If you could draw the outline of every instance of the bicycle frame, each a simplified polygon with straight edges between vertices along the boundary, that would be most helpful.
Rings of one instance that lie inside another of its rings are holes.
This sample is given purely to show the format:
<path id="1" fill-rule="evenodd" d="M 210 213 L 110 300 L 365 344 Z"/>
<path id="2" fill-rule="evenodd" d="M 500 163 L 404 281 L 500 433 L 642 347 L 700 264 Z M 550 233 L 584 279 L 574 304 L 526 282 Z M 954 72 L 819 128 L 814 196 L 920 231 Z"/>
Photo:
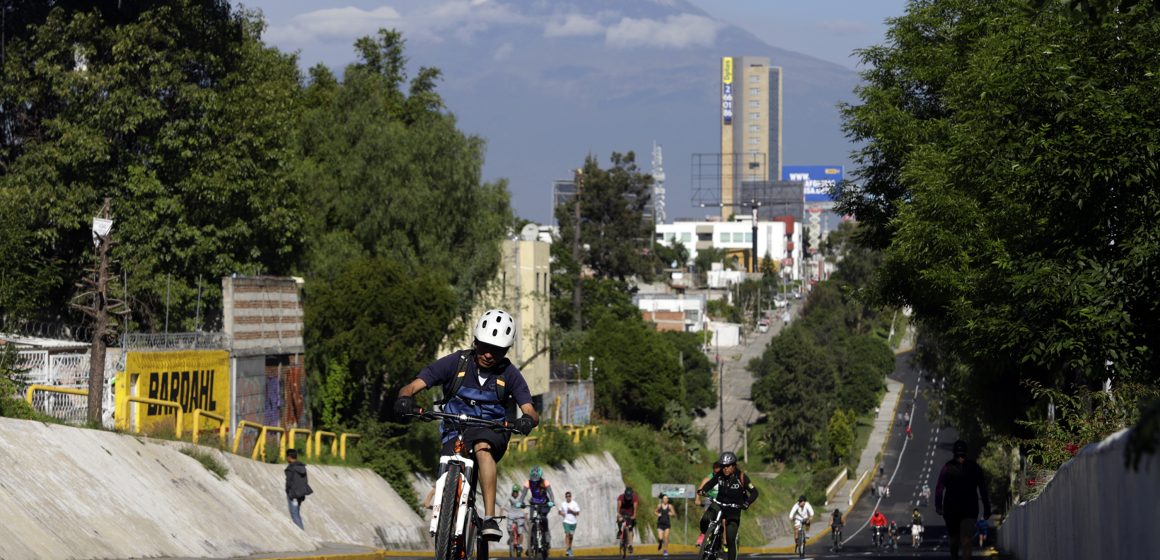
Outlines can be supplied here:
<path id="1" fill-rule="evenodd" d="M 710 507 L 714 504 L 718 506 L 716 514 L 709 524 L 709 530 L 705 533 L 704 547 L 701 552 L 701 558 L 706 558 L 707 555 L 716 558 L 726 537 L 724 513 L 725 508 L 741 509 L 741 505 L 720 502 L 713 498 L 707 498 L 710 503 Z"/>
<path id="2" fill-rule="evenodd" d="M 456 482 L 461 484 L 455 515 L 454 536 L 459 537 L 464 533 L 469 502 L 474 502 L 475 464 L 474 460 L 464 454 L 466 444 L 463 440 L 461 430 L 457 435 L 454 454 L 449 456 L 441 456 L 440 463 L 442 472 L 437 480 L 435 487 L 435 496 L 442 496 L 447 482 L 447 465 L 453 461 L 462 465 L 462 477 Z M 433 514 L 429 529 L 431 536 L 436 535 L 439 519 L 442 514 L 441 505 L 433 502 Z"/>

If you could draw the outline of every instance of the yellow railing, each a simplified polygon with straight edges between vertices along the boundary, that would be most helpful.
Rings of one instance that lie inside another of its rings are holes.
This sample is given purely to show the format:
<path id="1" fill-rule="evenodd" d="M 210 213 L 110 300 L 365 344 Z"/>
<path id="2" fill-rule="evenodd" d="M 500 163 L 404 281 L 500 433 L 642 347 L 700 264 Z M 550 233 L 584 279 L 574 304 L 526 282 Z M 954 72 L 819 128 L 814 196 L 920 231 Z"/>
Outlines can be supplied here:
<path id="1" fill-rule="evenodd" d="M 288 440 L 287 447 L 290 449 L 297 449 L 296 436 L 299 434 L 305 434 L 306 447 L 305 451 L 308 458 L 312 456 L 313 446 L 311 436 L 311 430 L 303 428 L 292 428 L 287 432 L 288 436 Z"/>
<path id="2" fill-rule="evenodd" d="M 264 461 L 267 459 L 266 452 L 266 447 L 267 437 L 270 432 L 279 432 L 279 461 L 285 461 L 286 455 L 286 431 L 283 427 L 267 426 L 263 425 L 262 430 L 259 435 L 259 439 L 255 446 L 254 450 L 251 454 L 251 459 L 260 459 Z"/>
<path id="3" fill-rule="evenodd" d="M 341 459 L 345 461 L 346 457 L 347 443 L 348 439 L 356 439 L 361 438 L 361 435 L 356 433 L 342 433 L 339 439 L 340 443 L 339 449 L 340 448 L 339 454 Z"/>
<path id="4" fill-rule="evenodd" d="M 34 384 L 29 386 L 26 392 L 26 400 L 30 406 L 33 404 L 33 396 L 35 391 L 53 392 L 77 395 L 86 396 L 88 395 L 88 390 L 71 388 L 59 387 L 44 385 L 38 385 Z"/>
<path id="5" fill-rule="evenodd" d="M 339 442 L 337 433 L 327 431 L 318 430 L 314 432 L 314 452 L 315 454 L 310 457 L 315 458 L 320 457 L 322 453 L 322 440 L 323 436 L 331 438 L 331 456 L 336 455 L 338 451 L 337 447 Z"/>
<path id="6" fill-rule="evenodd" d="M 576 426 L 570 425 L 562 425 L 558 427 L 569 436 L 573 444 L 579 444 L 582 439 L 586 437 L 597 435 L 599 431 L 599 426 L 593 425 Z M 513 437 L 510 444 L 516 451 L 525 452 L 534 447 L 539 443 L 540 436 L 524 436 L 520 437 Z"/>
<path id="7" fill-rule="evenodd" d="M 237 428 L 234 437 L 233 443 L 231 449 L 232 453 L 237 454 L 244 431 L 247 426 L 258 430 L 259 434 L 264 434 L 264 430 L 265 426 L 256 422 L 245 420 L 240 420 L 237 424 Z M 256 442 L 255 447 L 259 446 Z"/>
<path id="8" fill-rule="evenodd" d="M 217 420 L 220 425 L 218 430 L 220 445 L 225 445 L 227 436 L 228 426 L 226 418 L 222 415 L 202 410 L 203 409 L 195 409 L 192 414 L 193 416 L 193 426 L 191 439 L 193 443 L 198 443 L 201 429 L 201 418 L 204 417 Z"/>
<path id="9" fill-rule="evenodd" d="M 177 402 L 138 396 L 129 396 L 125 398 L 127 402 L 135 402 L 143 404 L 150 404 L 163 407 L 172 408 L 176 411 L 175 435 L 177 439 L 181 439 L 184 433 L 183 418 L 183 411 L 181 407 Z"/>

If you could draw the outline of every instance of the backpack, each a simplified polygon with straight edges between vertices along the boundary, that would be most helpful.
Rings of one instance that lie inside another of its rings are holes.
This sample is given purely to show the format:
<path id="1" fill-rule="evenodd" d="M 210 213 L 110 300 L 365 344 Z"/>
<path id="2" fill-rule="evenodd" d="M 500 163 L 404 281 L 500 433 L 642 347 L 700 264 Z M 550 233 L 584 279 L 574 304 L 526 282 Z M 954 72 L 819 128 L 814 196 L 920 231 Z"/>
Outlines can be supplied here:
<path id="1" fill-rule="evenodd" d="M 460 351 L 460 358 L 456 369 L 457 373 L 452 381 L 451 385 L 444 393 L 443 398 L 434 404 L 445 405 L 452 397 L 456 396 L 459 390 L 463 384 L 467 373 L 469 361 L 474 355 L 474 351 L 469 349 Z M 506 387 L 504 372 L 502 371 L 495 376 L 495 387 L 497 399 L 493 402 L 480 403 L 483 404 L 505 404 L 508 397 Z"/>

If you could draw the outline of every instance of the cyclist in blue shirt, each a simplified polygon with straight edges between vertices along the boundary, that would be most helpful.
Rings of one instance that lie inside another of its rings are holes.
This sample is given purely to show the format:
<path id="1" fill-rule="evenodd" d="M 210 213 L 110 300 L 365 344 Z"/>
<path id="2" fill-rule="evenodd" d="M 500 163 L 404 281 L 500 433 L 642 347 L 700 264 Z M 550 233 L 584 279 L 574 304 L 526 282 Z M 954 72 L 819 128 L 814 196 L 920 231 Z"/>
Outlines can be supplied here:
<path id="1" fill-rule="evenodd" d="M 444 356 L 420 371 L 416 378 L 400 390 L 394 408 L 397 418 L 404 419 L 414 411 L 414 395 L 437 384 L 443 388 L 444 397 L 441 403 L 445 412 L 496 421 L 508 420 L 507 403 L 513 399 L 524 415 L 512 421 L 513 427 L 522 434 L 528 434 L 539 422 L 538 414 L 532 405 L 530 390 L 520 371 L 505 357 L 515 338 L 516 326 L 511 315 L 502 310 L 494 309 L 484 313 L 475 324 L 473 348 Z M 486 428 L 474 427 L 465 431 L 464 440 L 472 445 L 484 502 L 483 536 L 490 541 L 498 541 L 503 535 L 495 518 L 497 464 L 506 451 L 510 435 Z M 444 425 L 442 435 L 443 455 L 452 455 L 454 442 L 458 434 Z"/>

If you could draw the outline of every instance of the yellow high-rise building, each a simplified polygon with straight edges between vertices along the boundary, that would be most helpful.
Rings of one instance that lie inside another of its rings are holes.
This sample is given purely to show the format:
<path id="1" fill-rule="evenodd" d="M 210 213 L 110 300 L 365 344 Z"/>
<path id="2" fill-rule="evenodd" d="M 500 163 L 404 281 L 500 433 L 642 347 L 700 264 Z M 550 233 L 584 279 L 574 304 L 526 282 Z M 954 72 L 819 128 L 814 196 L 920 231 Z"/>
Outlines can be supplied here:
<path id="1" fill-rule="evenodd" d="M 768 57 L 743 56 L 722 58 L 721 71 L 721 216 L 726 219 L 742 210 L 736 204 L 746 202 L 740 199 L 742 182 L 780 180 L 782 160 L 782 68 L 771 66 Z"/>

